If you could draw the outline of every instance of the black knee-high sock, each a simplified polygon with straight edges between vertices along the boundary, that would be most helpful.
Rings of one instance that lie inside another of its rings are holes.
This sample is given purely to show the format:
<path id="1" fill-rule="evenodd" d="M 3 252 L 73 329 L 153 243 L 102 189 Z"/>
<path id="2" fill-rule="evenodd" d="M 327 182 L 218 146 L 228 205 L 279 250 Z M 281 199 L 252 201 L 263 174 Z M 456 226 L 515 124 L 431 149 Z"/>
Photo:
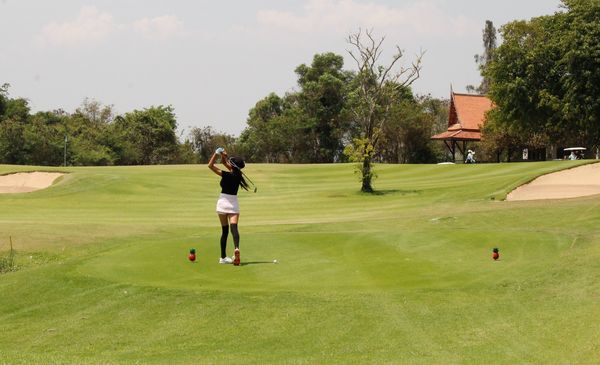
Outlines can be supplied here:
<path id="1" fill-rule="evenodd" d="M 221 258 L 225 258 L 226 256 L 226 249 L 227 241 L 229 230 L 229 226 L 227 225 L 223 226 L 222 227 L 222 234 L 220 240 L 221 254 Z"/>
<path id="2" fill-rule="evenodd" d="M 239 238 L 238 225 L 236 224 L 231 224 L 231 230 L 234 242 L 234 246 L 235 248 L 239 248 Z"/>

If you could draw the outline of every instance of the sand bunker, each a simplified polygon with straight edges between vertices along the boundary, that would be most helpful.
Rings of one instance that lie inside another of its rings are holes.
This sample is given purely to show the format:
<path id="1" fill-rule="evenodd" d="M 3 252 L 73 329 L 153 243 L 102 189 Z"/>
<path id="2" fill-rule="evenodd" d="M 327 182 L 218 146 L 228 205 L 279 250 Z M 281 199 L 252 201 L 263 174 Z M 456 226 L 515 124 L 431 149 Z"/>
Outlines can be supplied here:
<path id="1" fill-rule="evenodd" d="M 600 163 L 596 163 L 545 175 L 538 178 L 527 184 L 520 186 L 508 194 L 506 200 L 511 201 L 572 198 L 600 194 Z"/>
<path id="2" fill-rule="evenodd" d="M 0 193 L 22 193 L 35 191 L 49 187 L 56 179 L 65 174 L 59 173 L 37 172 L 23 172 L 0 176 Z"/>

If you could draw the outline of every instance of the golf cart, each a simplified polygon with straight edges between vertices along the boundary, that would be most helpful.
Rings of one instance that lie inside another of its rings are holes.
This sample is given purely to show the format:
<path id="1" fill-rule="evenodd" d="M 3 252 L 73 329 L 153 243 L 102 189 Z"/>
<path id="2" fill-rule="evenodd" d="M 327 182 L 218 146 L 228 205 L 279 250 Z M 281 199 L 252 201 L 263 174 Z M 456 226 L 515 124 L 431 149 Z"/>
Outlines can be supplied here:
<path id="1" fill-rule="evenodd" d="M 571 160 L 582 159 L 584 158 L 584 153 L 587 149 L 584 147 L 568 147 L 570 148 L 566 148 L 563 150 L 565 154 L 565 159 Z M 570 153 L 571 154 L 567 156 L 566 153 Z"/>

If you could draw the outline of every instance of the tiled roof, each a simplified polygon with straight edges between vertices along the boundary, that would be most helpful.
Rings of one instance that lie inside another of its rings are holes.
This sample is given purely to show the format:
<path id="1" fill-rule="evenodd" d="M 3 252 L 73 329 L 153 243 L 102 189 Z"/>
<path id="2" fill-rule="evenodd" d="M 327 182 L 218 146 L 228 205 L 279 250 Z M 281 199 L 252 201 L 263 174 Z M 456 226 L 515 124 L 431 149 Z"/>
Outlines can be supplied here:
<path id="1" fill-rule="evenodd" d="M 452 92 L 451 97 L 448 125 L 447 131 L 431 137 L 431 139 L 448 140 L 481 140 L 480 127 L 485 123 L 485 113 L 493 107 L 493 103 L 485 95 L 461 94 Z"/>
<path id="2" fill-rule="evenodd" d="M 444 140 L 481 140 L 481 133 L 478 131 L 470 131 L 458 130 L 456 131 L 448 131 L 432 136 L 431 139 Z"/>
<path id="3" fill-rule="evenodd" d="M 462 94 L 452 93 L 451 108 L 454 107 L 456 111 L 455 117 L 458 119 L 449 124 L 449 127 L 456 123 L 460 124 L 461 128 L 464 129 L 479 130 L 481 125 L 483 125 L 485 117 L 485 113 L 492 108 L 492 101 L 483 95 Z"/>

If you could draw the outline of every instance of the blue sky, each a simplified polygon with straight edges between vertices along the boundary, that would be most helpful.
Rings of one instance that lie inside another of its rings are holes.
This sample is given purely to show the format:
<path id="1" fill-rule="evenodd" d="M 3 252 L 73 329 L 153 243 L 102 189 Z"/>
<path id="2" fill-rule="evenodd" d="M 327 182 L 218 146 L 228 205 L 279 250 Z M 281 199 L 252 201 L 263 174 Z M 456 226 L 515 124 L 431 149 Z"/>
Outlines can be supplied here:
<path id="1" fill-rule="evenodd" d="M 218 130 L 237 135 L 245 128 L 248 111 L 256 102 L 271 92 L 281 95 L 296 88 L 295 68 L 302 63 L 310 63 L 314 54 L 329 51 L 344 55 L 347 69 L 355 67 L 347 55 L 346 36 L 360 27 L 372 29 L 377 36 L 386 36 L 383 64 L 397 45 L 405 51 L 405 62 L 409 63 L 420 50 L 424 50 L 422 77 L 413 84 L 415 93 L 447 98 L 451 83 L 456 91 L 464 91 L 466 85 L 478 83 L 480 78 L 472 56 L 482 51 L 481 32 L 487 18 L 498 28 L 509 21 L 559 12 L 560 1 L 546 0 L 515 1 L 461 0 L 393 1 L 389 0 L 314 0 L 182 1 L 103 0 L 71 1 L 0 0 L 0 83 L 11 83 L 10 96 L 29 98 L 33 111 L 63 109 L 72 113 L 86 97 L 113 106 L 117 114 L 154 105 L 172 105 L 178 117 L 179 131 L 184 137 L 190 128 L 210 125 Z"/>

